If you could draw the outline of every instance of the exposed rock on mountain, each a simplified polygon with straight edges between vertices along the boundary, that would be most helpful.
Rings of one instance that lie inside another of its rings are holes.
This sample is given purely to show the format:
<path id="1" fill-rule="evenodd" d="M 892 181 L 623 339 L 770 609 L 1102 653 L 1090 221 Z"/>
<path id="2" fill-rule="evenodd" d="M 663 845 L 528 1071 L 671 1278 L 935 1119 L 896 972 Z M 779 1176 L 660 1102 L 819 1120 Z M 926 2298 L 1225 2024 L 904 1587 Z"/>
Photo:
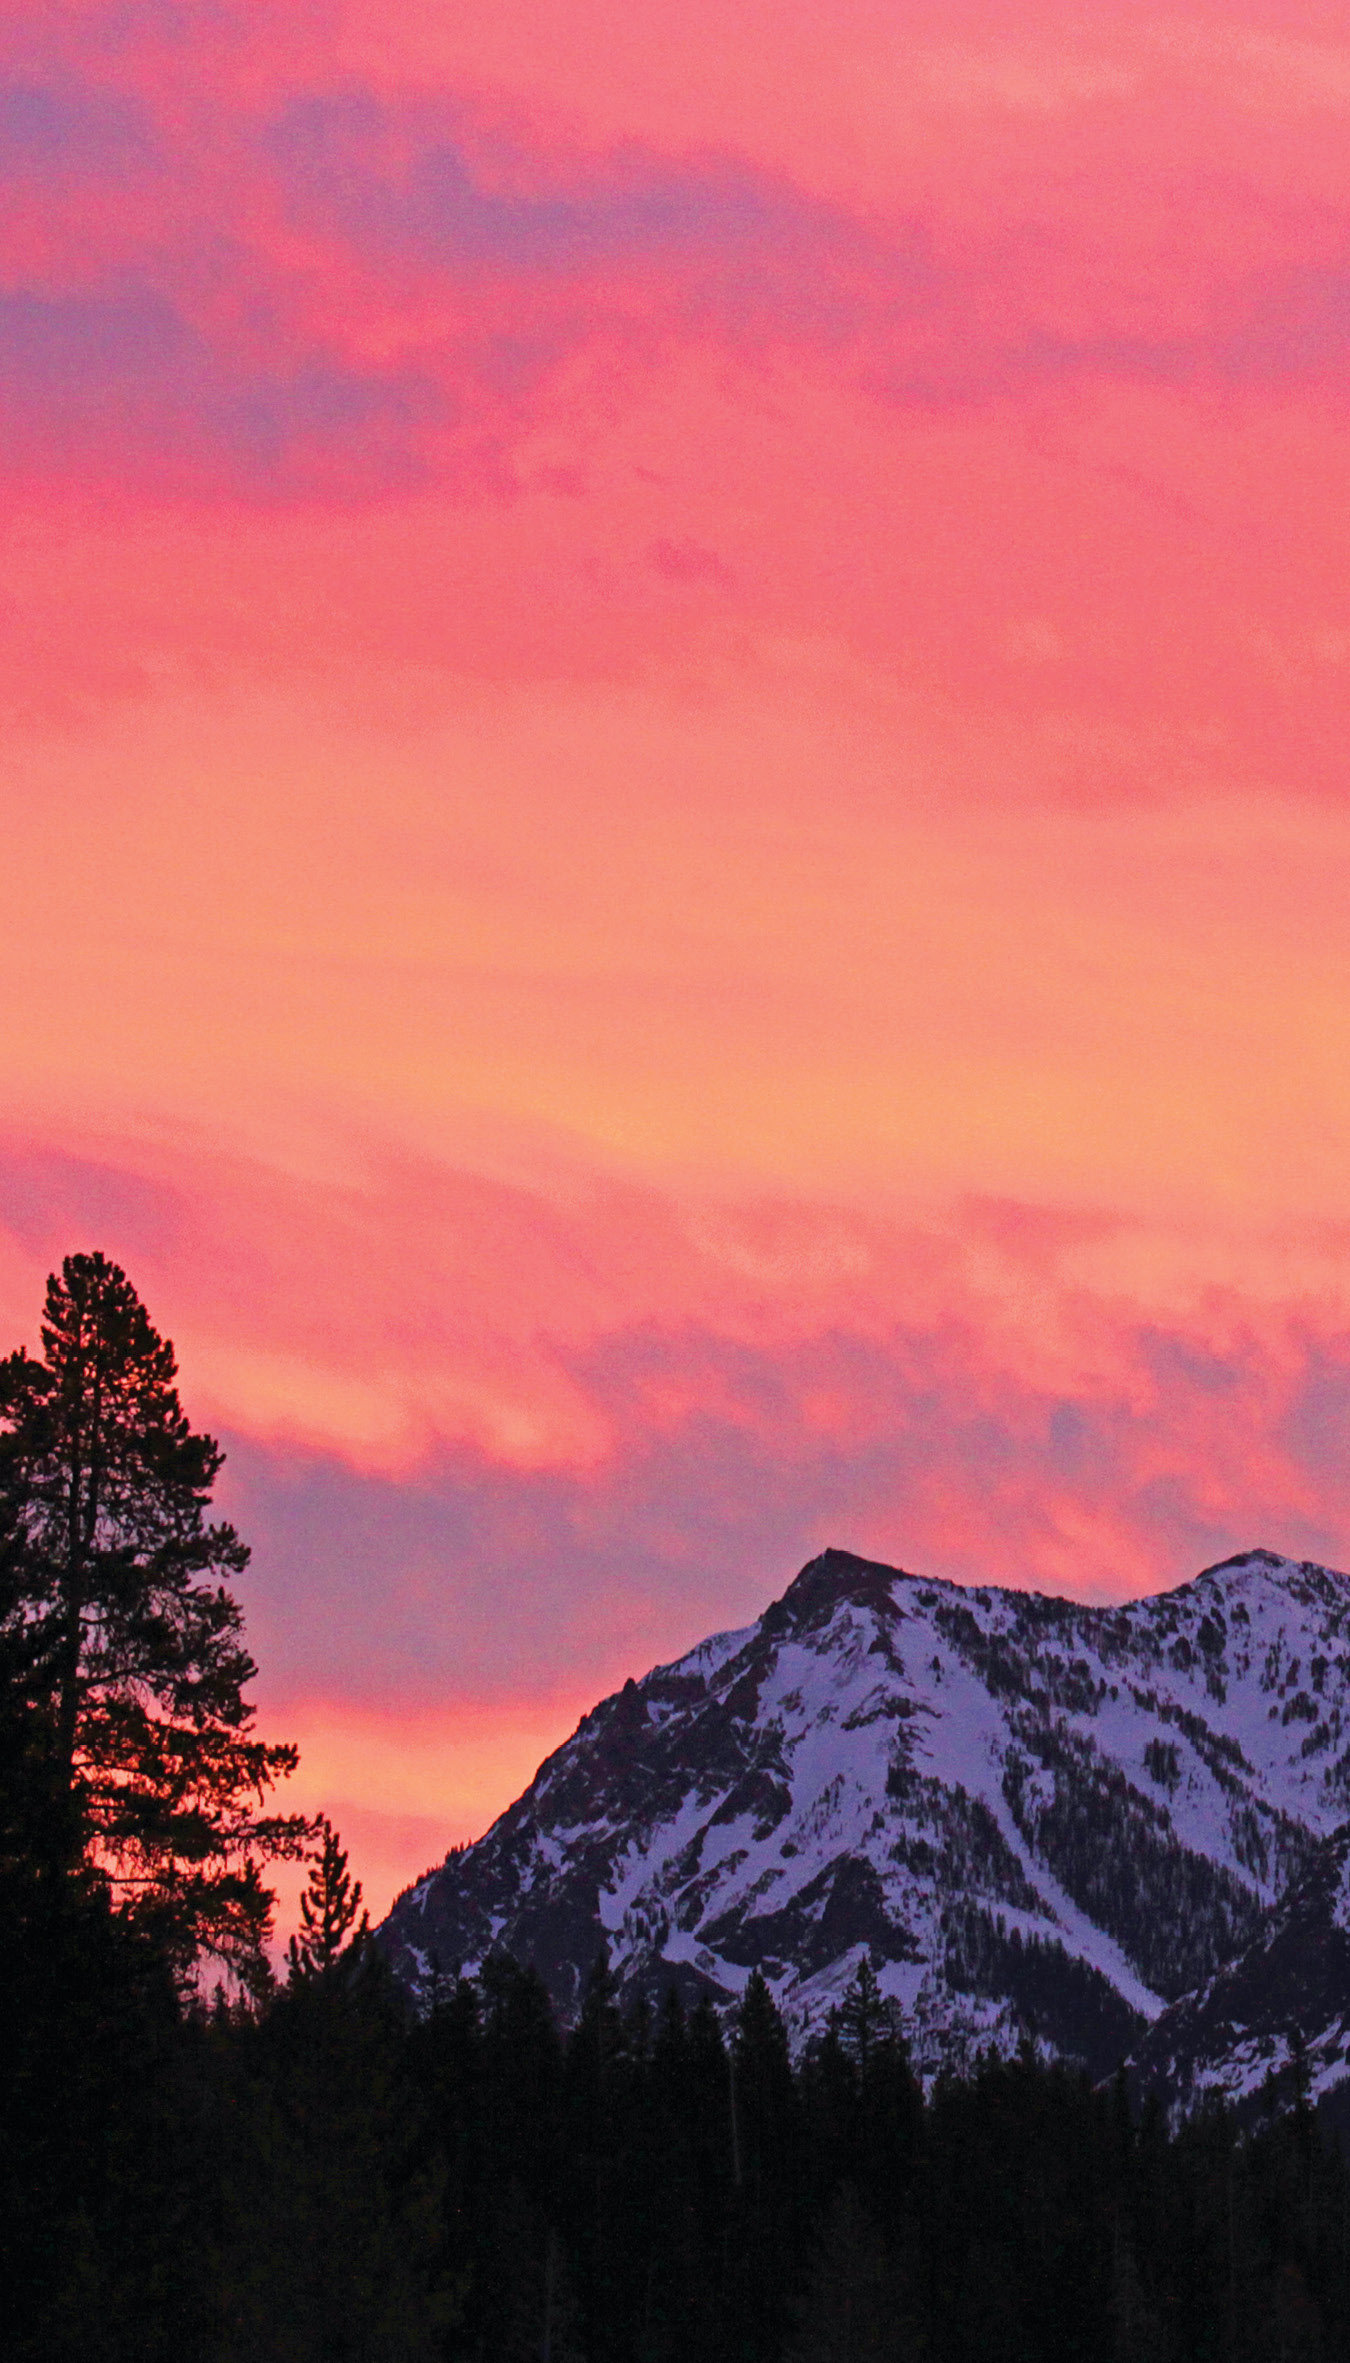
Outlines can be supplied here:
<path id="1" fill-rule="evenodd" d="M 1027 2028 L 1105 2074 L 1175 1999 L 1202 1985 L 1257 1937 L 1265 1912 L 1314 1866 L 1317 1844 L 1350 1814 L 1350 1579 L 1258 1551 L 1222 1564 L 1173 1592 L 1113 1607 L 922 1579 L 832 1549 L 811 1562 L 754 1626 L 714 1638 L 598 1705 L 491 1830 L 401 1897 L 382 1932 L 400 1974 L 418 1986 L 501 1945 L 538 1967 L 564 2014 L 573 2011 L 602 1941 L 623 1986 L 653 1992 L 670 1983 L 731 1998 L 758 1965 L 799 2030 L 819 2022 L 866 1951 L 905 2012 L 922 2065 L 957 2062 L 988 2040 L 1011 2046 Z"/>
<path id="2" fill-rule="evenodd" d="M 1266 1915 L 1253 1941 L 1196 1992 L 1175 2004 L 1156 2021 L 1132 2063 L 1139 2088 L 1157 2090 L 1172 2107 L 1186 2109 L 1213 2093 L 1241 2108 L 1268 2098 L 1291 2099 L 1300 2081 L 1313 2101 L 1339 2092 L 1350 2072 L 1350 1826 L 1349 1822 L 1319 1847 L 1307 1872 Z"/>

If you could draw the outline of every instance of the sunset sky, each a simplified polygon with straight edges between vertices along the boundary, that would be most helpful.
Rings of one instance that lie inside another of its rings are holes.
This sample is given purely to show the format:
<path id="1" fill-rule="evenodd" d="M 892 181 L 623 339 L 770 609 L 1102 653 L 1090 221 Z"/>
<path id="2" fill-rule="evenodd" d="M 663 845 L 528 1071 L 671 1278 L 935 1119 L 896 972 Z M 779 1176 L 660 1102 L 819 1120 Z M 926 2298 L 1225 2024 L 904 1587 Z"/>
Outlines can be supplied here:
<path id="1" fill-rule="evenodd" d="M 266 1728 L 303 1745 L 296 1797 L 336 1815 L 374 1902 L 490 1819 L 603 1691 L 762 1607 L 827 1542 L 935 1573 L 1110 1597 L 1161 1587 L 1252 1543 L 1350 1564 L 1350 37 L 1344 5 L 1035 0 L 107 0 L 23 0 L 0 13 L 1 1308 L 5 1345 L 34 1341 L 44 1273 L 72 1247 L 116 1255 L 178 1346 L 188 1409 L 227 1444 L 226 1506 L 256 1551 L 244 1588 Z"/>

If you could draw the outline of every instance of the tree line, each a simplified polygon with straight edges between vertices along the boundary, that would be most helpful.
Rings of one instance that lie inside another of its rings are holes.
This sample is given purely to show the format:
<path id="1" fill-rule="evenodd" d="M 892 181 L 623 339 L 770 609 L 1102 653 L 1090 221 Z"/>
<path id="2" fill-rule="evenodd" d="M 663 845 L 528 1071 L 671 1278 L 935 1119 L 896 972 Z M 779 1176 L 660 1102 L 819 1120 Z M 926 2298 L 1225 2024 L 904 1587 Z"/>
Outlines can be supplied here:
<path id="1" fill-rule="evenodd" d="M 795 2058 L 769 1989 L 757 1974 L 729 2012 L 696 1993 L 622 2005 L 601 1952 L 575 2026 L 561 2029 L 532 1970 L 498 1955 L 467 1977 L 442 1964 L 417 2010 L 389 1974 L 337 1833 L 270 1810 L 269 1787 L 295 1757 L 253 1737 L 242 1621 L 228 1586 L 247 1552 L 208 1509 L 221 1455 L 182 1415 L 172 1354 L 116 1265 L 72 1256 L 49 1286 L 40 1354 L 0 1365 L 0 2259 L 8 2351 L 21 2363 L 594 2363 L 1323 2363 L 1350 2353 L 1350 2178 L 1298 2075 L 1255 2124 L 1213 2107 L 1179 2126 L 1035 2050 L 920 2088 L 897 2016 L 865 1957 L 826 2029 Z M 269 1968 L 267 1862 L 289 1854 L 309 1862 L 299 1926 L 279 1975 Z"/>

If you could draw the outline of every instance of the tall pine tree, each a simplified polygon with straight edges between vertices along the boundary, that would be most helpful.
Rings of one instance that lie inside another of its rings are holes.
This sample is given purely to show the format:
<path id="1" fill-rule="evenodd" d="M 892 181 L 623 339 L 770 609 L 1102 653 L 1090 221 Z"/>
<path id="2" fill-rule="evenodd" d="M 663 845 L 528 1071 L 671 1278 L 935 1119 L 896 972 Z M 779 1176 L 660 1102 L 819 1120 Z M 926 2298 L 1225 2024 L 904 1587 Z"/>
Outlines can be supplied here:
<path id="1" fill-rule="evenodd" d="M 319 1848 L 312 1858 L 306 1889 L 300 1899 L 298 1932 L 290 1938 L 286 1955 L 291 1978 L 331 1979 L 338 1973 L 351 1948 L 361 1949 L 369 1938 L 369 1917 L 362 1909 L 363 1890 L 360 1880 L 352 1880 L 347 1853 L 327 1816 L 320 1816 L 317 1827 Z"/>
<path id="2" fill-rule="evenodd" d="M 248 1978 L 259 1976 L 271 1902 L 259 1865 L 302 1848 L 309 1828 L 299 1817 L 265 1817 L 260 1810 L 272 1781 L 295 1766 L 295 1750 L 257 1740 L 245 1689 L 256 1670 L 243 1642 L 241 1610 L 225 1584 L 244 1569 L 250 1554 L 230 1525 L 208 1523 L 209 1497 L 223 1457 L 213 1439 L 193 1432 L 178 1400 L 173 1347 L 158 1335 L 126 1274 L 100 1254 L 71 1255 L 48 1283 L 39 1359 L 19 1349 L 0 1364 L 0 1543 L 6 1579 L 0 1609 L 0 1643 L 46 1751 L 64 1814 L 70 1868 L 96 1869 L 123 1917 L 156 1937 L 182 1974 L 206 1951 Z"/>

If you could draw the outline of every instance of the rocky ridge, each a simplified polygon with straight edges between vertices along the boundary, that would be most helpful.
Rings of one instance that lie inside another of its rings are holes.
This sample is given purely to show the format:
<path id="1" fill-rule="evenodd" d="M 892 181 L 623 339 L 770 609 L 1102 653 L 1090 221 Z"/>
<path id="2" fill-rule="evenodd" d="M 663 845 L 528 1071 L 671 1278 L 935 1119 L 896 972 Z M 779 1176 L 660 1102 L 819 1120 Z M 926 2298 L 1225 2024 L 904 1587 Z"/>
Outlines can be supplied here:
<path id="1" fill-rule="evenodd" d="M 1270 2100 L 1280 2105 L 1301 2089 L 1308 2100 L 1325 2103 L 1332 2096 L 1350 2100 L 1350 1831 L 1349 1824 L 1321 1843 L 1303 1877 L 1264 1915 L 1253 1941 L 1194 1993 L 1175 2003 L 1153 2024 L 1130 2065 L 1138 2088 L 1159 2090 L 1174 2107 L 1186 2111 L 1213 2095 L 1245 2112 Z M 1350 2129 L 1350 2107 L 1337 2112 Z"/>
<path id="2" fill-rule="evenodd" d="M 1169 2012 L 1268 1937 L 1268 1915 L 1319 1874 L 1323 1844 L 1350 1814 L 1350 1578 L 1261 1550 L 1242 1555 L 1165 1594 L 1105 1608 L 1003 1588 L 955 1586 L 829 1549 L 751 1627 L 714 1637 L 598 1704 L 490 1831 L 400 1897 L 381 1933 L 398 1973 L 416 1988 L 501 1946 L 538 1967 L 563 2015 L 573 2012 L 602 1942 L 623 1989 L 654 1994 L 669 1985 L 730 2001 L 759 1967 L 799 2033 L 820 2023 L 866 1951 L 904 2012 L 921 2066 L 957 2065 L 988 2042 L 1010 2048 L 1027 2032 L 1105 2074 Z"/>

